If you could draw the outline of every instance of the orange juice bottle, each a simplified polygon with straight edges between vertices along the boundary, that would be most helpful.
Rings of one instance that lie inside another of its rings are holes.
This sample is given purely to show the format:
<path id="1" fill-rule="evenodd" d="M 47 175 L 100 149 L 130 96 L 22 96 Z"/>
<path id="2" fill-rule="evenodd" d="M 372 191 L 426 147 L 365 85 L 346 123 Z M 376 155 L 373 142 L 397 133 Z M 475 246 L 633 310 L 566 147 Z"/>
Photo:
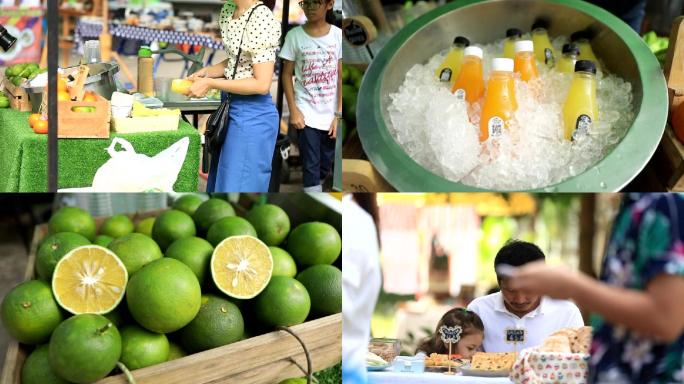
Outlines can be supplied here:
<path id="1" fill-rule="evenodd" d="M 537 20 L 532 26 L 532 39 L 534 46 L 535 57 L 539 62 L 548 67 L 551 68 L 555 66 L 555 53 L 551 44 L 548 33 L 548 23 L 544 20 Z"/>
<path id="2" fill-rule="evenodd" d="M 515 47 L 516 55 L 514 61 L 514 70 L 521 75 L 522 81 L 527 81 L 538 76 L 538 72 L 534 52 L 534 45 L 532 41 L 528 40 L 522 40 L 515 43 Z"/>
<path id="3" fill-rule="evenodd" d="M 451 49 L 440 66 L 438 68 L 435 73 L 440 82 L 450 83 L 450 86 L 453 87 L 460 72 L 464 54 L 464 49 L 469 46 L 470 43 L 468 39 L 462 36 L 457 36 L 454 40 Z"/>
<path id="4" fill-rule="evenodd" d="M 570 38 L 571 42 L 576 44 L 580 48 L 580 53 L 577 60 L 586 60 L 593 61 L 596 65 L 597 69 L 601 69 L 598 60 L 593 51 L 590 41 L 590 33 L 586 31 L 579 31 L 572 34 Z"/>
<path id="5" fill-rule="evenodd" d="M 575 72 L 563 109 L 564 135 L 566 140 L 575 140 L 580 136 L 588 134 L 591 130 L 592 124 L 598 117 L 598 106 L 596 92 L 596 66 L 592 61 L 584 60 L 578 60 L 575 65 Z"/>
<path id="6" fill-rule="evenodd" d="M 569 43 L 563 45 L 562 52 L 562 56 L 558 62 L 556 68 L 559 72 L 564 73 L 574 73 L 575 64 L 578 58 L 579 52 L 579 47 L 575 44 Z"/>
<path id="7" fill-rule="evenodd" d="M 495 58 L 492 63 L 492 70 L 488 81 L 486 94 L 480 122 L 480 141 L 482 142 L 500 137 L 503 133 L 503 128 L 508 128 L 509 122 L 512 118 L 517 106 L 513 74 L 514 62 L 512 59 L 504 58 Z"/>
<path id="8" fill-rule="evenodd" d="M 452 89 L 452 93 L 455 93 L 459 99 L 464 99 L 470 103 L 474 103 L 482 97 L 484 92 L 483 65 L 482 67 L 483 50 L 475 46 L 470 46 L 465 49 L 464 54 L 464 59 L 460 73 Z"/>
<path id="9" fill-rule="evenodd" d="M 503 57 L 511 59 L 514 59 L 515 55 L 514 45 L 516 41 L 520 40 L 522 36 L 522 30 L 515 28 L 511 28 L 506 31 L 506 38 L 504 42 Z"/>

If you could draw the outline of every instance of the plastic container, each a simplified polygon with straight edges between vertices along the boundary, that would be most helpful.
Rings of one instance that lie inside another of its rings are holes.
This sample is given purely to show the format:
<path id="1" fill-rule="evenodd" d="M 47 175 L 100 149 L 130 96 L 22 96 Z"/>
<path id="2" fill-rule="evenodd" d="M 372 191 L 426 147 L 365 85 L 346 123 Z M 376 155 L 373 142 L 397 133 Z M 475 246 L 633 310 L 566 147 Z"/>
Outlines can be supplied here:
<path id="1" fill-rule="evenodd" d="M 425 370 L 425 356 L 397 356 L 392 363 L 393 368 L 393 372 L 416 373 L 423 373 Z"/>
<path id="2" fill-rule="evenodd" d="M 394 361 L 395 357 L 399 356 L 401 349 L 401 343 L 398 339 L 382 338 L 375 338 L 370 340 L 368 348 L 369 352 L 371 352 L 379 356 L 388 363 L 392 363 Z"/>

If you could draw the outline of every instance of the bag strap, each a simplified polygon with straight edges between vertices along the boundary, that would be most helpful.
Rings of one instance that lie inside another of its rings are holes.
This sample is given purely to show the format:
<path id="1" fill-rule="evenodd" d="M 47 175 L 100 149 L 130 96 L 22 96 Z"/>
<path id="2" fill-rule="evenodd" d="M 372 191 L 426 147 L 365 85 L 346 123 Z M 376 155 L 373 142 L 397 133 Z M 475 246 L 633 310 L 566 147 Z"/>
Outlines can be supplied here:
<path id="1" fill-rule="evenodd" d="M 262 6 L 266 6 L 262 3 L 260 3 L 255 6 L 250 12 L 244 27 L 242 35 L 238 52 L 234 66 L 234 68 L 231 80 L 234 80 L 237 72 L 237 69 L 241 55 L 242 51 L 242 44 L 244 40 L 244 36 L 248 25 L 254 11 L 258 8 Z"/>

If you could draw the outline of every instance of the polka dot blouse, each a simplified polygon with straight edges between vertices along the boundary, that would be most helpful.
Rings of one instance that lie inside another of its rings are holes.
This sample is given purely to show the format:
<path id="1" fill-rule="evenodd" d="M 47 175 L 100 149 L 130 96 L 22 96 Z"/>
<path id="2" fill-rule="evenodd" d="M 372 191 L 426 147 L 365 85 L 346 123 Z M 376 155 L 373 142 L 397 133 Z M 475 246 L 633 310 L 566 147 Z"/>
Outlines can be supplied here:
<path id="1" fill-rule="evenodd" d="M 227 52 L 228 60 L 225 72 L 226 78 L 231 79 L 243 32 L 244 36 L 242 44 L 242 51 L 235 79 L 241 79 L 254 77 L 252 65 L 258 63 L 275 62 L 277 50 L 281 33 L 280 23 L 276 20 L 271 10 L 265 6 L 258 7 L 253 14 L 245 31 L 245 25 L 252 9 L 262 3 L 259 1 L 236 20 L 232 18 L 235 8 L 225 3 L 221 11 L 219 21 L 223 41 Z"/>

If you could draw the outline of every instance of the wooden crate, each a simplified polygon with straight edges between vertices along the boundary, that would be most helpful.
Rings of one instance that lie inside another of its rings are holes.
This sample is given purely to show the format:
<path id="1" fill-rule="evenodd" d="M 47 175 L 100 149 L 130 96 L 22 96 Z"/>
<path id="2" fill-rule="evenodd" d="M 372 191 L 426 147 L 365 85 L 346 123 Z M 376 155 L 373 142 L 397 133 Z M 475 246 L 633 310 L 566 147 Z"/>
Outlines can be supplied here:
<path id="1" fill-rule="evenodd" d="M 4 81 L 5 94 L 7 95 L 10 101 L 10 108 L 18 110 L 24 112 L 31 112 L 32 110 L 31 102 L 30 102 L 28 94 L 22 87 L 18 87 L 11 83 L 6 77 Z"/>
<path id="2" fill-rule="evenodd" d="M 99 95 L 96 95 L 97 101 L 90 102 L 82 101 L 60 101 L 58 104 L 58 137 L 63 138 L 109 138 L 111 111 L 110 102 Z M 90 113 L 76 112 L 71 109 L 77 107 L 94 107 L 95 111 Z"/>
<path id="3" fill-rule="evenodd" d="M 220 347 L 194 354 L 169 362 L 131 371 L 138 384 L 226 384 L 230 383 L 253 384 L 272 384 L 291 377 L 302 377 L 302 373 L 292 360 L 306 369 L 307 363 L 305 354 L 301 345 L 294 337 L 283 331 L 276 331 Z M 341 361 L 342 315 L 336 314 L 290 327 L 302 340 L 307 347 L 312 360 L 312 368 L 314 372 L 333 366 Z M 0 384 L 20 384 L 21 369 L 30 350 L 12 339 L 7 350 Z M 25 275 L 26 280 L 33 278 L 35 259 L 38 246 L 48 232 L 47 224 L 42 224 L 35 228 L 30 250 L 28 263 Z M 103 378 L 94 384 L 127 384 L 128 382 L 123 374 Z M 135 222 L 151 216 L 157 216 L 164 210 L 157 210 L 127 215 Z M 98 229 L 106 218 L 95 218 Z"/>
<path id="4" fill-rule="evenodd" d="M 680 192 L 684 191 L 684 145 L 676 137 L 670 125 L 668 125 L 663 136 L 656 152 L 654 162 L 655 166 L 654 169 L 659 179 L 668 190 L 673 191 Z"/>

